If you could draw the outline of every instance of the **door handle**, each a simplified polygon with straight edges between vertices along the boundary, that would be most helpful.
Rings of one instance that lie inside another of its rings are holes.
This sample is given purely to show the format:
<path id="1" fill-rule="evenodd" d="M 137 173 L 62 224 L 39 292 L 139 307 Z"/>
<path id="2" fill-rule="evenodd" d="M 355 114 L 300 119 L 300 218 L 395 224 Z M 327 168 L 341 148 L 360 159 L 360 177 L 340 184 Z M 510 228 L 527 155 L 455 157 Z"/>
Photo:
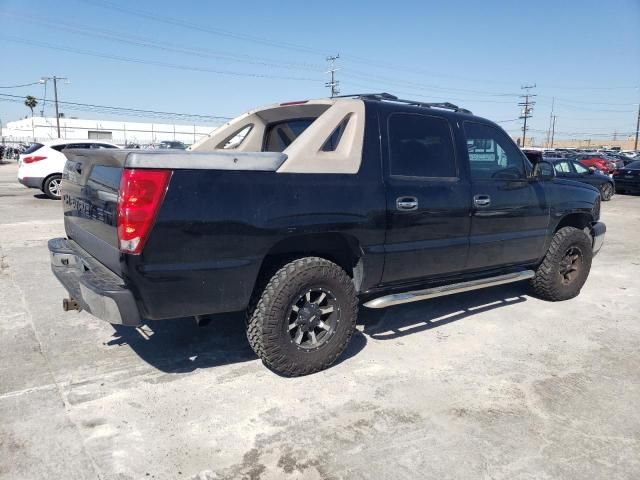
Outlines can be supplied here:
<path id="1" fill-rule="evenodd" d="M 418 201 L 416 197 L 410 196 L 406 196 L 404 197 L 398 197 L 396 200 L 396 206 L 397 210 L 404 211 L 412 211 L 418 209 Z"/>
<path id="2" fill-rule="evenodd" d="M 491 202 L 490 196 L 488 195 L 481 194 L 473 196 L 474 204 L 477 207 L 486 207 L 490 206 Z"/>

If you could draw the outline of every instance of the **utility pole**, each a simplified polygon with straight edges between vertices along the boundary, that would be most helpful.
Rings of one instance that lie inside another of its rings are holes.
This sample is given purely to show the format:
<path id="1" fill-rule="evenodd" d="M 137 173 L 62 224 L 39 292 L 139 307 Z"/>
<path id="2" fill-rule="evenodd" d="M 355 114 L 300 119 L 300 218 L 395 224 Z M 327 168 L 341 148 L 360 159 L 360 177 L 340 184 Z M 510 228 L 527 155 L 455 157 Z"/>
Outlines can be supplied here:
<path id="1" fill-rule="evenodd" d="M 556 120 L 557 116 L 553 114 L 552 119 L 551 135 L 550 142 L 550 148 L 553 148 L 554 143 L 555 129 Z"/>
<path id="2" fill-rule="evenodd" d="M 550 145 L 550 141 L 552 124 L 554 115 L 553 116 L 554 110 L 554 105 L 555 97 L 552 97 L 552 102 L 550 116 L 549 127 L 547 133 L 547 140 L 546 145 L 547 143 L 547 148 L 551 148 Z"/>
<path id="3" fill-rule="evenodd" d="M 634 151 L 638 151 L 638 142 L 640 127 L 640 102 L 638 106 L 638 111 L 636 129 L 635 136 Z"/>
<path id="4" fill-rule="evenodd" d="M 333 56 L 329 56 L 326 58 L 327 62 L 330 62 L 329 69 L 326 73 L 328 73 L 332 76 L 330 82 L 325 82 L 325 87 L 329 87 L 331 92 L 330 96 L 333 97 L 337 96 L 340 92 L 338 86 L 339 88 L 339 81 L 336 80 L 335 75 L 336 71 L 340 69 L 335 66 L 336 60 L 340 58 L 339 54 Z"/>
<path id="5" fill-rule="evenodd" d="M 45 83 L 45 89 L 46 87 L 46 82 L 53 79 L 54 89 L 54 97 L 56 118 L 57 132 L 57 138 L 61 138 L 60 131 L 60 124 L 59 120 L 60 116 L 59 111 L 58 95 L 57 90 L 57 80 L 65 80 L 68 84 L 68 78 L 62 77 L 52 76 L 54 77 L 42 77 L 41 82 Z"/>
<path id="6" fill-rule="evenodd" d="M 532 116 L 533 107 L 536 102 L 532 101 L 532 98 L 536 96 L 536 95 L 530 93 L 531 89 L 536 87 L 536 83 L 532 85 L 524 85 L 520 88 L 527 92 L 519 97 L 524 99 L 524 101 L 519 102 L 519 106 L 523 107 L 521 114 L 520 119 L 524 119 L 524 124 L 522 130 L 523 132 L 522 147 L 526 147 L 527 120 L 529 118 Z"/>

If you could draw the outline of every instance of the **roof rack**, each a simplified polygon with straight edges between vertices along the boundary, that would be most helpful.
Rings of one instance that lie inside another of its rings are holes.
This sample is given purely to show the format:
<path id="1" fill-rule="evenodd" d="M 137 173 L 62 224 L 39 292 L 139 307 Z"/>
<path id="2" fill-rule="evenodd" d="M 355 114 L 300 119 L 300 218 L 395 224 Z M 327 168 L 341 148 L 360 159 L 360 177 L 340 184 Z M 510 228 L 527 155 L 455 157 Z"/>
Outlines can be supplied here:
<path id="1" fill-rule="evenodd" d="M 342 97 L 356 97 L 366 99 L 382 101 L 388 101 L 427 108 L 435 108 L 451 110 L 455 112 L 470 114 L 473 114 L 470 110 L 462 108 L 454 104 L 448 102 L 438 103 L 429 103 L 411 100 L 401 99 L 388 93 L 383 92 L 381 93 L 371 93 L 346 95 L 339 96 Z"/>

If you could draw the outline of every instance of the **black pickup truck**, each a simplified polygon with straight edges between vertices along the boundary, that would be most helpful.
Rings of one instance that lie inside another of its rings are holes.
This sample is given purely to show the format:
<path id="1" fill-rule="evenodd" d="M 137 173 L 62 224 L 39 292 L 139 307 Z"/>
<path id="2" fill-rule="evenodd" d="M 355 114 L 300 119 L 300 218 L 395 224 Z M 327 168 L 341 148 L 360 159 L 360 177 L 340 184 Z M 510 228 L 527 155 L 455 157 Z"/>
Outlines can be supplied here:
<path id="1" fill-rule="evenodd" d="M 576 297 L 587 278 L 592 260 L 604 241 L 605 227 L 600 221 L 600 194 L 594 187 L 556 177 L 553 167 L 542 161 L 534 168 L 502 128 L 450 103 L 432 104 L 402 100 L 388 94 L 361 95 L 278 104 L 251 111 L 218 128 L 187 152 L 123 150 L 69 152 L 62 183 L 66 237 L 49 241 L 53 272 L 70 294 L 62 303 L 65 310 L 85 310 L 107 322 L 135 326 L 147 321 L 239 311 L 247 311 L 247 338 L 256 353 L 270 369 L 286 375 L 304 375 L 330 366 L 345 349 L 355 328 L 358 306 L 378 308 L 527 279 L 538 296 L 554 301 Z"/>

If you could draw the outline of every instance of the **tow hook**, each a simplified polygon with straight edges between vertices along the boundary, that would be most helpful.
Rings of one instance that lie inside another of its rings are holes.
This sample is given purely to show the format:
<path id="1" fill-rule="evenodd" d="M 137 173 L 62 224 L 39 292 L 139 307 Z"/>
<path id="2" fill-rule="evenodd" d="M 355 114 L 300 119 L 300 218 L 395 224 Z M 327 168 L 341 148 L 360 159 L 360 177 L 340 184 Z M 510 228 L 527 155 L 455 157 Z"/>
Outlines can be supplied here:
<path id="1" fill-rule="evenodd" d="M 82 309 L 81 307 L 75 299 L 71 298 L 64 298 L 62 304 L 63 310 L 66 311 L 74 310 L 81 311 Z"/>

